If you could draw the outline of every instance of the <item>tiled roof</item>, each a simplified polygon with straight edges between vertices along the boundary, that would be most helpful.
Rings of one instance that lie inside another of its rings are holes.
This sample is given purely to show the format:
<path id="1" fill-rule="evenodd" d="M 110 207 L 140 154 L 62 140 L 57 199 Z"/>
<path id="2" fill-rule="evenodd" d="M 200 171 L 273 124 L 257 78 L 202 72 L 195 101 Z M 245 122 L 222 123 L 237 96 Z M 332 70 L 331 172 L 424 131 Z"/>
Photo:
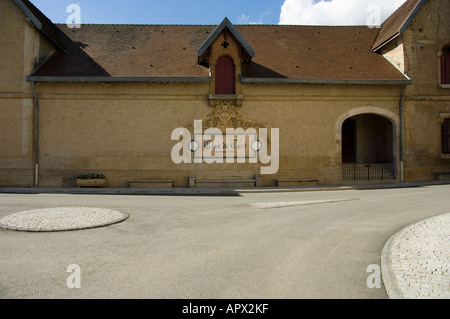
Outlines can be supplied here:
<path id="1" fill-rule="evenodd" d="M 197 51 L 217 26 L 207 25 L 82 25 L 80 29 L 70 29 L 64 25 L 57 25 L 60 39 L 66 48 L 66 52 L 60 52 L 32 75 L 36 77 L 48 76 L 70 77 L 74 76 L 129 77 L 209 77 L 209 70 L 198 65 Z M 246 78 L 364 80 L 406 80 L 405 76 L 380 55 L 370 51 L 379 30 L 365 27 L 325 27 L 262 25 L 244 25 L 235 27 L 255 50 L 255 56 L 250 63 L 243 66 L 242 76 Z"/>
<path id="2" fill-rule="evenodd" d="M 403 75 L 386 60 L 381 56 L 370 52 L 373 41 L 377 34 L 377 30 L 365 27 L 288 26 L 280 26 L 276 25 L 270 26 L 248 25 L 237 27 L 243 35 L 252 45 L 257 55 L 243 71 L 243 77 L 268 77 L 298 79 L 383 80 L 389 80 L 406 79 Z"/>
<path id="3" fill-rule="evenodd" d="M 197 66 L 197 49 L 214 28 L 214 26 L 194 26 L 132 25 L 84 25 L 79 29 L 70 29 L 65 25 L 57 25 L 60 30 L 60 37 L 66 48 L 66 52 L 60 52 L 56 55 L 34 74 L 34 76 L 100 76 L 123 77 L 181 77 L 185 76 L 196 77 L 210 76 L 208 70 Z"/>
<path id="4" fill-rule="evenodd" d="M 409 24 L 414 17 L 427 0 L 407 0 L 404 4 L 397 9 L 382 25 L 380 29 L 377 37 L 373 45 L 372 49 L 376 51 L 379 48 L 388 42 L 396 36 L 403 33 L 404 29 L 408 27 Z"/>

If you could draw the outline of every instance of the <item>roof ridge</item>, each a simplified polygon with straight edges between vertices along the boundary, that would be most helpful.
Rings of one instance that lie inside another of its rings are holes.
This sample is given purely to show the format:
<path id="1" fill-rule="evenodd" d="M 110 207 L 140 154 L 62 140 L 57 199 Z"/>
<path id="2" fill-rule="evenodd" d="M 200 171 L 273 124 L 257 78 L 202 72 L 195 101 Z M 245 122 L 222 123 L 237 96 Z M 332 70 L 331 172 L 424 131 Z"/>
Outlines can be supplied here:
<path id="1" fill-rule="evenodd" d="M 409 1 L 418 1 L 416 0 L 404 0 L 406 1 L 393 12 L 391 14 L 382 24 L 381 27 L 391 19 L 391 16 L 393 19 L 393 16 L 397 15 L 404 5 L 405 6 L 408 2 Z"/>
<path id="2" fill-rule="evenodd" d="M 120 23 L 116 24 L 112 23 L 83 23 L 79 25 L 82 26 L 90 25 L 103 26 L 200 26 L 215 27 L 218 25 L 196 24 L 149 24 L 129 23 Z M 67 25 L 64 23 L 53 23 L 58 26 L 65 25 Z"/>
<path id="3" fill-rule="evenodd" d="M 368 28 L 367 25 L 305 25 L 283 24 L 234 24 L 234 26 L 239 27 L 291 27 L 314 28 Z M 117 24 L 111 23 L 83 23 L 79 26 L 83 27 L 84 26 L 169 26 L 202 27 L 217 27 L 217 24 L 150 24 L 128 23 L 121 23 Z M 67 25 L 64 23 L 53 23 L 58 27 Z"/>

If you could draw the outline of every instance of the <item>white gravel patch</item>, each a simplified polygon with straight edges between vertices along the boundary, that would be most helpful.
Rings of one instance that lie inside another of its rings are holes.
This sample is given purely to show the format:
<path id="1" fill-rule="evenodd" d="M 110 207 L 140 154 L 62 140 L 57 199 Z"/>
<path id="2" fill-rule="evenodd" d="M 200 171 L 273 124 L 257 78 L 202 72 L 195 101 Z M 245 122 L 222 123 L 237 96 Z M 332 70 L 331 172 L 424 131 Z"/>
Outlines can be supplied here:
<path id="1" fill-rule="evenodd" d="M 389 270 L 393 273 L 396 284 L 401 293 L 390 293 L 391 298 L 422 299 L 450 299 L 450 214 L 446 214 L 417 223 L 406 228 L 394 236 L 391 242 L 389 258 L 390 258 Z"/>
<path id="2" fill-rule="evenodd" d="M 12 214 L 0 219 L 0 227 L 11 230 L 37 232 L 46 232 L 63 231 L 87 229 L 105 226 L 121 222 L 128 218 L 128 215 L 122 212 L 103 208 L 75 207 L 62 207 L 58 208 L 49 208 L 26 211 Z"/>
<path id="3" fill-rule="evenodd" d="M 268 202 L 256 203 L 250 204 L 251 207 L 261 209 L 281 208 L 286 207 L 299 206 L 308 205 L 321 204 L 338 202 L 349 201 L 348 199 L 333 199 L 331 200 L 322 200 L 300 201 L 278 202 Z"/>

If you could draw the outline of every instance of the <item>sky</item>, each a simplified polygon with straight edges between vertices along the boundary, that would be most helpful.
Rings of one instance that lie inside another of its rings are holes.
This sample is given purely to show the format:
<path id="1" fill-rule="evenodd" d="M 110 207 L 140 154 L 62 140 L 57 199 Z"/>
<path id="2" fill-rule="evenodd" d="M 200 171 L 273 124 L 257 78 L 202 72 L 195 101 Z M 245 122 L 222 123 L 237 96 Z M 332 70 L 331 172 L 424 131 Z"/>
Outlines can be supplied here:
<path id="1" fill-rule="evenodd" d="M 373 18 L 375 14 L 382 22 L 400 6 L 406 0 L 220 0 L 198 0 L 194 1 L 182 0 L 31 0 L 41 11 L 55 23 L 65 23 L 72 12 L 67 12 L 68 5 L 77 4 L 81 10 L 81 23 L 116 24 L 196 24 L 217 25 L 227 16 L 233 24 L 287 24 L 310 25 L 366 25 L 368 20 Z"/>

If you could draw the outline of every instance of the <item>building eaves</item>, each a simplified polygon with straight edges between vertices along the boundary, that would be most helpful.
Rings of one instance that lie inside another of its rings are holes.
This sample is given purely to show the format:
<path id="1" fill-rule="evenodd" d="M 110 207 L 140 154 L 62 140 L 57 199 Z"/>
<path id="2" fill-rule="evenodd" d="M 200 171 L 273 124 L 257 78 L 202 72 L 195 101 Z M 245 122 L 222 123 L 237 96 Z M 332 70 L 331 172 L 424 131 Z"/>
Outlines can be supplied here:
<path id="1" fill-rule="evenodd" d="M 28 0 L 13 0 L 16 4 L 22 11 L 35 27 L 41 32 L 53 43 L 60 49 L 64 51 L 65 50 L 64 46 L 60 40 L 57 33 L 56 26 L 36 7 Z"/>
<path id="2" fill-rule="evenodd" d="M 389 80 L 379 79 L 314 79 L 305 79 L 283 78 L 261 78 L 241 77 L 242 83 L 257 84 L 305 84 L 328 85 L 408 85 L 412 84 L 412 80 L 408 79 Z"/>
<path id="3" fill-rule="evenodd" d="M 210 82 L 210 77 L 134 77 L 128 76 L 130 77 L 98 76 L 30 76 L 26 78 L 28 82 L 93 82 L 116 83 L 131 83 L 135 82 L 148 83 L 171 83 L 194 82 Z"/>

